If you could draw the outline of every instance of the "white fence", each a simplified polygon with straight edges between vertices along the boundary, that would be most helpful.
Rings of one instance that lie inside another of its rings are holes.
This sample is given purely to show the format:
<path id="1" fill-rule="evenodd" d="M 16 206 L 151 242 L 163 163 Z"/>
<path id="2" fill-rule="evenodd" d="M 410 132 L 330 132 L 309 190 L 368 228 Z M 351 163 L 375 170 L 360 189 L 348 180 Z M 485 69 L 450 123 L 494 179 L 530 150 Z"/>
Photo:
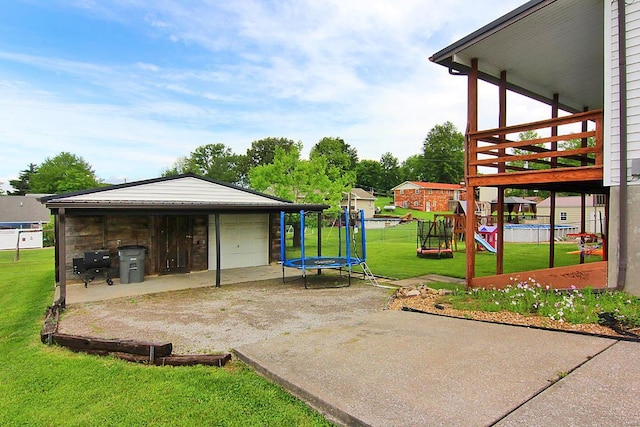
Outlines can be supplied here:
<path id="1" fill-rule="evenodd" d="M 29 230 L 8 229 L 6 230 L 0 230 L 0 250 L 11 249 L 16 249 L 18 243 L 18 239 L 20 239 L 19 246 L 20 249 L 43 248 L 43 234 L 42 230 Z"/>

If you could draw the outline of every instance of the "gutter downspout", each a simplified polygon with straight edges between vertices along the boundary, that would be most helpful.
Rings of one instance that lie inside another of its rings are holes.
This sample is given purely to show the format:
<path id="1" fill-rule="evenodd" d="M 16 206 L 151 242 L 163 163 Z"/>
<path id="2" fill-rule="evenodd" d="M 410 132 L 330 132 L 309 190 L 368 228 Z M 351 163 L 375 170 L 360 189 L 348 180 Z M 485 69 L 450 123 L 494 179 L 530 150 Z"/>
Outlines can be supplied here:
<path id="1" fill-rule="evenodd" d="M 626 61 L 626 19 L 625 0 L 617 0 L 618 18 L 618 51 L 619 85 L 619 113 L 620 153 L 619 161 L 620 173 L 619 208 L 619 249 L 618 270 L 616 290 L 620 290 L 624 289 L 626 283 L 628 250 L 627 245 L 628 240 L 627 231 L 627 219 L 628 215 L 627 194 L 627 148 L 628 144 L 627 123 L 627 96 Z"/>

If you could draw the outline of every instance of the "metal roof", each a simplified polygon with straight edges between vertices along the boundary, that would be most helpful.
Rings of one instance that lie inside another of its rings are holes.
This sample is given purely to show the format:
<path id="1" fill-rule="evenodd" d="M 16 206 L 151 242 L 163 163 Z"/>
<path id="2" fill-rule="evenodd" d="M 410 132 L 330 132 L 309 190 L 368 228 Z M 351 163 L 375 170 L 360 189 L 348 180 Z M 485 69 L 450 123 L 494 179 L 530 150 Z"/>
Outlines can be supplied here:
<path id="1" fill-rule="evenodd" d="M 0 223 L 34 223 L 39 222 L 48 223 L 50 220 L 50 211 L 35 198 L 27 196 L 0 196 Z"/>
<path id="2" fill-rule="evenodd" d="M 429 189 L 458 190 L 463 190 L 465 189 L 464 185 L 457 184 L 441 183 L 428 182 L 410 181 L 404 181 L 404 182 L 392 188 L 391 190 L 413 188 L 411 189 L 415 189 L 424 188 Z"/>
<path id="3" fill-rule="evenodd" d="M 307 210 L 321 211 L 329 207 L 329 205 L 299 204 L 247 189 L 193 174 L 186 174 L 177 176 L 152 179 L 70 193 L 44 197 L 40 200 L 50 208 L 99 209 L 134 209 L 143 210 L 148 209 L 171 210 L 282 210 L 286 211 Z"/>
<path id="4" fill-rule="evenodd" d="M 593 109 L 603 108 L 604 98 L 604 7 L 603 0 L 533 0 L 430 56 L 431 61 L 449 68 L 450 72 L 466 74 L 469 70 L 473 57 L 478 59 L 480 79 L 497 84 L 502 70 L 507 72 L 508 89 L 550 104 L 555 93 L 559 94 L 560 108 L 570 112 L 582 111 L 586 107 Z"/>

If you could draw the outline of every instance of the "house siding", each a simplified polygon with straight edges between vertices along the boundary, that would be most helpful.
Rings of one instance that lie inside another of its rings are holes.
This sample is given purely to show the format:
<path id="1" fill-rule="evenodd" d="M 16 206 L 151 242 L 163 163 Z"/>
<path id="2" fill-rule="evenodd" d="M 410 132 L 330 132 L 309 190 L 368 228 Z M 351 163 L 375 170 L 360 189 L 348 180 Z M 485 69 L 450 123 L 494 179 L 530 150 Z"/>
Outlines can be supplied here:
<path id="1" fill-rule="evenodd" d="M 610 64 L 605 69 L 605 98 L 604 115 L 605 119 L 604 134 L 605 145 L 604 154 L 604 183 L 608 186 L 615 186 L 620 184 L 620 168 L 619 161 L 620 149 L 619 106 L 618 37 L 617 2 L 604 2 L 605 12 L 605 29 L 605 64 Z M 626 5 L 627 80 L 628 160 L 629 174 L 627 178 L 629 185 L 638 185 L 640 182 L 630 180 L 630 169 L 633 159 L 640 159 L 640 3 L 633 2 Z"/>
<path id="2" fill-rule="evenodd" d="M 441 212 L 449 210 L 448 201 L 454 198 L 454 190 L 448 190 L 432 189 L 422 188 L 415 189 L 398 189 L 394 190 L 394 204 L 397 206 L 415 210 Z"/>

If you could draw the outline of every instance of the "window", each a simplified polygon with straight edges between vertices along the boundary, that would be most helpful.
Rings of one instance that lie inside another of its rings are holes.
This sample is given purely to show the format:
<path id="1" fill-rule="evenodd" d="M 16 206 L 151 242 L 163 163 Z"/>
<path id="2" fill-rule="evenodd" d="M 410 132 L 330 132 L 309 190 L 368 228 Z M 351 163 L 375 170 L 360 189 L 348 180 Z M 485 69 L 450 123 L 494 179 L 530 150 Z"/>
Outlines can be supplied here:
<path id="1" fill-rule="evenodd" d="M 414 207 L 418 207 L 419 206 L 419 202 L 418 201 L 414 201 L 413 204 Z"/>
<path id="2" fill-rule="evenodd" d="M 440 189 L 440 194 L 444 194 L 445 189 L 444 191 L 444 189 Z"/>
<path id="3" fill-rule="evenodd" d="M 428 193 L 431 194 L 433 193 L 433 190 L 431 189 L 429 189 Z"/>
<path id="4" fill-rule="evenodd" d="M 419 194 L 419 189 L 416 189 L 414 190 L 415 194 Z"/>
<path id="5" fill-rule="evenodd" d="M 404 190 L 402 189 L 400 189 L 400 194 L 404 194 Z"/>
<path id="6" fill-rule="evenodd" d="M 566 221 L 567 219 L 567 212 L 563 211 L 561 211 L 560 214 L 560 220 L 562 221 Z"/>
<path id="7" fill-rule="evenodd" d="M 408 207 L 408 203 L 407 201 L 403 201 L 402 204 L 403 208 L 407 208 Z"/>

